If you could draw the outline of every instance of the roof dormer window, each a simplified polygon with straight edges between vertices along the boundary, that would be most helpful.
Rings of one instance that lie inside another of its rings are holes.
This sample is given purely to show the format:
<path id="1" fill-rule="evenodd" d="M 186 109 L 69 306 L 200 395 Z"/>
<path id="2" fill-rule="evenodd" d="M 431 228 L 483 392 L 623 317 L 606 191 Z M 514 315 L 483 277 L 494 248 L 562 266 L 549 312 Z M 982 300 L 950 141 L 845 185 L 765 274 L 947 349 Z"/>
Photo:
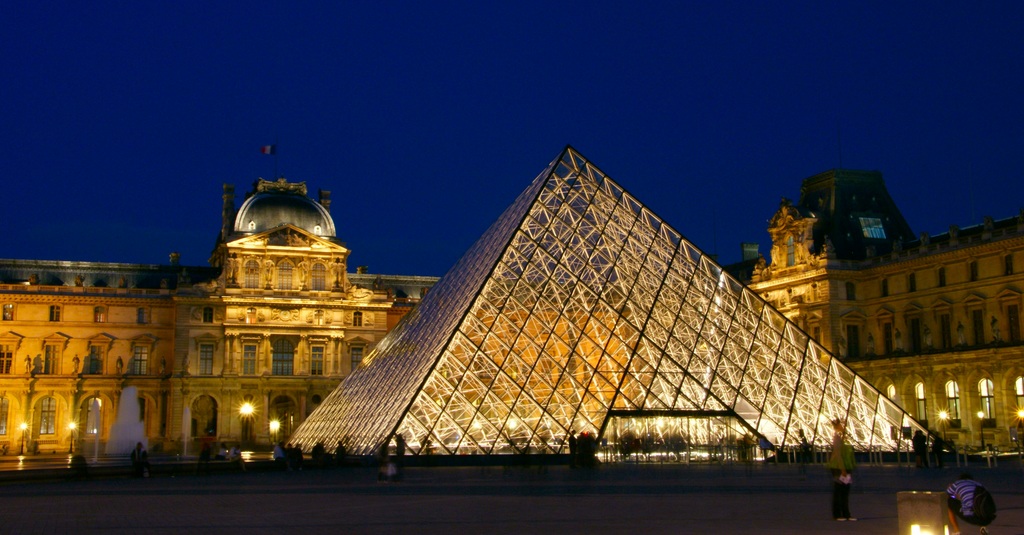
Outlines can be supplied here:
<path id="1" fill-rule="evenodd" d="M 322 235 L 322 227 L 319 225 L 315 225 L 314 228 L 314 233 L 317 235 Z"/>
<path id="2" fill-rule="evenodd" d="M 250 230 L 254 230 L 256 229 L 256 225 L 255 221 L 250 220 L 248 224 L 248 229 Z"/>
<path id="3" fill-rule="evenodd" d="M 885 239 L 886 237 L 882 222 L 880 218 L 868 217 L 860 217 L 859 219 L 862 229 L 864 238 L 879 239 Z"/>

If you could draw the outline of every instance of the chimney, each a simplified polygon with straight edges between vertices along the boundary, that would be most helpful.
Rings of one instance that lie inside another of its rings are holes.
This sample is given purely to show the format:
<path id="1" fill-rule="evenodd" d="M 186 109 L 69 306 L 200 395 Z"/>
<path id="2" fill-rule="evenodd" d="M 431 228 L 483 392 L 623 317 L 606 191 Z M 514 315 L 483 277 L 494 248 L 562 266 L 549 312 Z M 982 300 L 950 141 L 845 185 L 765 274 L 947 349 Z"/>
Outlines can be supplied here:
<path id="1" fill-rule="evenodd" d="M 329 214 L 331 201 L 330 196 L 330 191 L 328 190 L 318 189 L 319 197 L 319 202 Z"/>
<path id="2" fill-rule="evenodd" d="M 224 239 L 232 232 L 235 214 L 234 201 L 234 185 L 224 183 L 223 188 L 222 228 L 221 238 Z"/>

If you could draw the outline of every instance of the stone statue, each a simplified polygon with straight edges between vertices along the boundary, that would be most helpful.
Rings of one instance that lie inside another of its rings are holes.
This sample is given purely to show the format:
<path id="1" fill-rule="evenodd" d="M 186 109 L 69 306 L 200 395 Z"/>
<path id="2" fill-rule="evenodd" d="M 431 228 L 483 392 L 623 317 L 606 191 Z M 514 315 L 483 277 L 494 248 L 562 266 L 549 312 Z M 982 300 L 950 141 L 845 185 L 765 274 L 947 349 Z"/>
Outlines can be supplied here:
<path id="1" fill-rule="evenodd" d="M 845 358 L 847 355 L 847 341 L 844 336 L 840 335 L 838 341 L 839 350 L 840 354 L 840 357 Z"/>
<path id="2" fill-rule="evenodd" d="M 991 330 L 992 330 L 993 342 L 997 343 L 1001 342 L 1001 335 L 999 327 L 999 323 L 998 319 L 994 316 L 992 316 L 990 324 Z"/>
<path id="3" fill-rule="evenodd" d="M 895 342 L 895 351 L 903 351 L 903 340 L 901 331 L 898 327 L 894 332 Z"/>
<path id="4" fill-rule="evenodd" d="M 958 345 L 962 346 L 966 345 L 966 341 L 965 336 L 964 327 L 962 323 L 958 321 L 958 324 L 956 329 Z"/>
<path id="5" fill-rule="evenodd" d="M 80 287 L 84 286 L 84 280 L 82 276 L 80 275 L 76 275 L 74 282 L 75 286 Z"/>
<path id="6" fill-rule="evenodd" d="M 927 349 L 932 349 L 933 347 L 932 333 L 929 327 L 926 325 L 924 328 L 924 344 Z"/>
<path id="7" fill-rule="evenodd" d="M 117 375 L 121 375 L 123 371 L 123 365 L 124 365 L 123 361 L 121 357 L 118 357 L 116 361 L 116 373 Z"/>
<path id="8" fill-rule="evenodd" d="M 875 354 L 875 341 L 873 335 L 869 333 L 867 339 L 867 354 L 871 355 Z"/>
<path id="9" fill-rule="evenodd" d="M 72 359 L 73 367 L 73 374 L 78 374 L 79 370 L 80 363 L 80 359 L 77 355 Z"/>

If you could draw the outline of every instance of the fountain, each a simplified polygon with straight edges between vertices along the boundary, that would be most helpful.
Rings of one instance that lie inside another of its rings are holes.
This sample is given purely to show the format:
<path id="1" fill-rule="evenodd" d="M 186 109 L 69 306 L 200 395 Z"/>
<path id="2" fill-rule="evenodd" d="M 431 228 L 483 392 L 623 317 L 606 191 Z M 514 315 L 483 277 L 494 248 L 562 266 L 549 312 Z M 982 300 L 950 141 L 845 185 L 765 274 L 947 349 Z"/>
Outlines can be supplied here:
<path id="1" fill-rule="evenodd" d="M 136 386 L 128 386 L 123 389 L 120 399 L 116 419 L 111 427 L 106 447 L 106 455 L 130 454 L 138 442 L 142 443 L 144 448 L 148 449 L 148 441 L 145 433 L 144 424 L 141 419 Z"/>

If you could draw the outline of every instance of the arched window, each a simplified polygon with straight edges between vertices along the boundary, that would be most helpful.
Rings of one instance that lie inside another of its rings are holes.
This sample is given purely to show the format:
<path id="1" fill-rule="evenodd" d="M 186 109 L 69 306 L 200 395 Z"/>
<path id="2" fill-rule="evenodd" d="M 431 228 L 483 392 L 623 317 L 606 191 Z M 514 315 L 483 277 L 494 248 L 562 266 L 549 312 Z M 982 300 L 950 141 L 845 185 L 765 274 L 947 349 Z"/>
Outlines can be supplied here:
<path id="1" fill-rule="evenodd" d="M 917 416 L 918 420 L 925 425 L 927 425 L 928 416 L 927 409 L 927 405 L 925 393 L 925 387 L 922 382 L 918 382 L 915 386 L 915 393 Z"/>
<path id="2" fill-rule="evenodd" d="M 102 400 L 96 397 L 92 397 L 87 399 L 83 405 L 83 415 L 82 423 L 85 427 L 85 433 L 88 435 L 96 435 L 102 427 L 102 423 L 101 419 L 102 415 Z M 97 410 L 93 415 L 94 408 Z M 94 407 L 94 400 L 97 402 Z"/>
<path id="3" fill-rule="evenodd" d="M 284 260 L 278 264 L 277 283 L 277 288 L 280 290 L 291 290 L 293 287 L 293 266 L 290 261 Z"/>
<path id="4" fill-rule="evenodd" d="M 0 399 L 0 436 L 7 435 L 7 427 L 9 408 L 9 403 L 8 398 L 4 397 Z"/>
<path id="5" fill-rule="evenodd" d="M 44 397 L 40 403 L 40 415 L 38 435 L 51 435 L 55 433 L 56 407 L 56 400 L 52 397 Z"/>
<path id="6" fill-rule="evenodd" d="M 891 385 L 888 385 L 886 389 L 886 393 L 887 397 L 891 400 L 896 400 L 896 389 L 894 385 L 890 384 Z"/>
<path id="7" fill-rule="evenodd" d="M 312 291 L 324 291 L 326 288 L 326 273 L 327 271 L 325 265 L 321 263 L 314 263 L 311 269 L 310 283 Z"/>
<path id="8" fill-rule="evenodd" d="M 352 325 L 355 327 L 361 327 L 363 324 L 363 313 L 360 311 L 354 311 L 352 318 L 353 320 Z"/>
<path id="9" fill-rule="evenodd" d="M 958 428 L 959 424 L 959 420 L 961 419 L 960 410 L 960 400 L 958 382 L 950 380 L 946 382 L 945 389 L 947 400 L 947 408 L 950 420 L 957 421 L 953 425 Z"/>
<path id="10" fill-rule="evenodd" d="M 272 348 L 272 375 L 285 375 L 289 376 L 293 374 L 294 350 L 293 344 L 287 339 L 280 338 L 274 341 Z"/>
<path id="11" fill-rule="evenodd" d="M 980 403 L 980 408 L 984 419 L 989 420 L 994 419 L 994 405 L 993 382 L 991 379 L 986 378 L 980 380 L 978 384 Z"/>
<path id="12" fill-rule="evenodd" d="M 1024 410 L 1024 376 L 1020 376 L 1016 378 L 1015 382 L 1016 406 L 1018 411 Z M 1021 439 L 1024 439 L 1022 436 Z"/>
<path id="13" fill-rule="evenodd" d="M 260 270 L 259 263 L 255 260 L 247 260 L 244 266 L 244 284 L 245 288 L 259 288 L 260 274 Z"/>

